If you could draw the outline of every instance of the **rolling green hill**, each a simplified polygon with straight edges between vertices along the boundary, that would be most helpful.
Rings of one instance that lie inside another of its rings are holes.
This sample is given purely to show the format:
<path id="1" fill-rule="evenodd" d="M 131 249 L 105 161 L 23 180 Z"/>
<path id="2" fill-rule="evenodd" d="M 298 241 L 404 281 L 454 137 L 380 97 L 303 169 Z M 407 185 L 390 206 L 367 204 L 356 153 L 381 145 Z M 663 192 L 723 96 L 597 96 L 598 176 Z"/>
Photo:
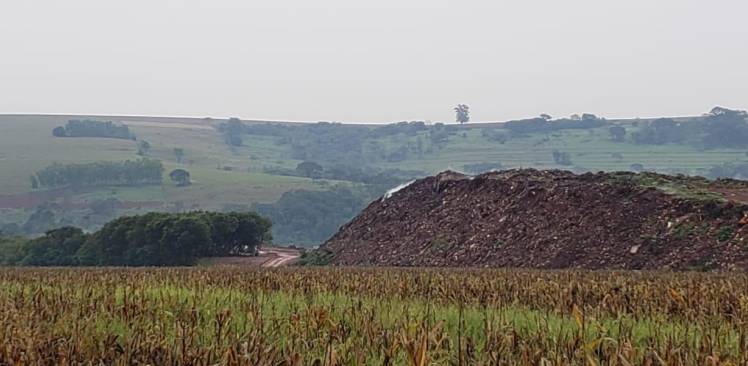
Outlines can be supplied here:
<path id="1" fill-rule="evenodd" d="M 1 115 L 0 120 L 0 229 L 7 234 L 19 233 L 34 234 L 60 225 L 73 224 L 92 231 L 115 216 L 149 211 L 222 210 L 260 210 L 273 218 L 276 241 L 300 244 L 318 244 L 372 199 L 398 184 L 447 169 L 476 173 L 488 169 L 525 167 L 582 171 L 644 170 L 695 175 L 714 175 L 715 167 L 748 165 L 748 146 L 737 142 L 720 146 L 701 125 L 715 126 L 721 115 L 670 120 L 660 124 L 654 120 L 608 120 L 600 119 L 544 121 L 539 119 L 501 123 L 436 124 L 404 123 L 385 125 L 360 125 L 223 120 L 218 119 L 94 116 Z M 63 186 L 32 189 L 31 176 L 53 164 L 76 164 L 106 161 L 119 162 L 142 158 L 160 160 L 165 168 L 161 185 Z M 125 124 L 137 140 L 95 137 L 53 137 L 52 130 L 72 119 L 88 119 Z M 169 172 L 178 168 L 190 172 L 192 184 L 181 188 L 169 180 Z M 611 131 L 612 126 L 624 127 L 625 134 L 616 142 Z M 139 145 L 146 140 L 150 148 L 139 156 Z M 178 157 L 174 149 L 182 149 L 183 156 Z M 298 165 L 307 162 L 304 170 Z"/>

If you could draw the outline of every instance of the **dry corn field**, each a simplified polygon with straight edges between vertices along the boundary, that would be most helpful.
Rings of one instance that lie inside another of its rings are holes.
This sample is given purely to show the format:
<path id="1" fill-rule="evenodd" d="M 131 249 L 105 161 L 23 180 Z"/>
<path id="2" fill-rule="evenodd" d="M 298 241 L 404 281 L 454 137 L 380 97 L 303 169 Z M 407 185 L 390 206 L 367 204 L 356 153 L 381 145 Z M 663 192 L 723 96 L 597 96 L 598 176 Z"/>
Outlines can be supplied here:
<path id="1" fill-rule="evenodd" d="M 689 273 L 415 269 L 293 268 L 271 270 L 230 268 L 138 269 L 40 269 L 0 268 L 0 365 L 217 365 L 640 365 L 744 365 L 748 363 L 748 275 L 732 273 Z"/>

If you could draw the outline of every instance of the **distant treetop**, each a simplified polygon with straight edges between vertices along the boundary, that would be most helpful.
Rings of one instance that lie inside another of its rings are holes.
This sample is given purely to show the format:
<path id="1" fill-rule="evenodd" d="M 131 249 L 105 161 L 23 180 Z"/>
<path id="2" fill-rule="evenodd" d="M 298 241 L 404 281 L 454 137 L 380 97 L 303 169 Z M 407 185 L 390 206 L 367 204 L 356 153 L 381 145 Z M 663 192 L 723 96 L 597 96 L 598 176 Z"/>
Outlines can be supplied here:
<path id="1" fill-rule="evenodd" d="M 469 113 L 470 113 L 469 108 L 469 106 L 465 104 L 459 104 L 453 109 L 456 113 L 456 121 L 462 124 L 465 123 L 469 122 L 470 118 Z"/>

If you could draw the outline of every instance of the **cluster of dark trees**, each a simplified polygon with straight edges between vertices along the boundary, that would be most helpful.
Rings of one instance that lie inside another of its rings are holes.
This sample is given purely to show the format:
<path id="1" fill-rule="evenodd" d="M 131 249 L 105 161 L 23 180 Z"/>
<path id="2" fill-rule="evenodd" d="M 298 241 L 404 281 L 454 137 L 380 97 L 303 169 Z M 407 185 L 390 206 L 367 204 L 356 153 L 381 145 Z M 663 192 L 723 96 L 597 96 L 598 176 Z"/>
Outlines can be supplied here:
<path id="1" fill-rule="evenodd" d="M 65 126 L 60 126 L 53 129 L 52 134 L 56 137 L 97 137 L 123 139 L 136 140 L 135 135 L 129 130 L 128 126 L 110 121 L 87 120 L 69 120 Z"/>
<path id="2" fill-rule="evenodd" d="M 344 125 L 339 123 L 323 122 L 307 124 L 254 123 L 246 124 L 238 120 L 232 120 L 219 126 L 228 144 L 234 145 L 231 141 L 240 142 L 242 134 L 275 137 L 275 144 L 289 146 L 291 159 L 340 164 L 360 165 L 377 161 L 388 161 L 392 162 L 404 160 L 412 153 L 421 154 L 427 151 L 423 141 L 387 149 L 378 144 L 376 140 L 401 135 L 412 137 L 421 134 L 435 146 L 441 149 L 447 142 L 449 137 L 458 133 L 458 126 L 437 123 L 430 126 L 421 121 L 400 122 L 379 127 L 360 125 Z"/>
<path id="3" fill-rule="evenodd" d="M 172 181 L 179 187 L 185 187 L 191 185 L 190 173 L 186 170 L 182 169 L 175 169 L 170 172 L 169 176 Z"/>
<path id="4" fill-rule="evenodd" d="M 227 122 L 220 125 L 218 130 L 223 133 L 226 144 L 230 146 L 241 146 L 243 143 L 242 134 L 276 137 L 276 144 L 290 146 L 291 153 L 289 157 L 293 159 L 304 160 L 333 161 L 337 162 L 354 161 L 359 162 L 363 161 L 362 144 L 370 129 L 366 126 L 344 125 L 337 123 L 321 122 L 313 124 L 298 124 L 294 125 L 274 123 L 254 123 L 246 124 L 237 119 L 233 118 Z"/>
<path id="5" fill-rule="evenodd" d="M 706 148 L 716 148 L 720 147 L 731 148 L 739 148 L 748 146 L 748 113 L 745 111 L 732 110 L 720 107 L 715 107 L 704 120 L 705 134 L 702 141 Z"/>
<path id="6" fill-rule="evenodd" d="M 420 132 L 429 130 L 430 126 L 426 125 L 425 122 L 419 121 L 412 121 L 410 122 L 404 121 L 385 125 L 372 129 L 368 135 L 371 138 L 381 138 L 401 134 L 408 136 L 416 136 Z"/>
<path id="7" fill-rule="evenodd" d="M 322 161 L 336 163 L 363 163 L 367 160 L 363 148 L 364 143 L 368 136 L 369 128 L 356 126 L 344 126 L 338 123 L 321 122 L 291 129 L 289 134 L 283 135 L 277 143 L 289 145 L 291 150 L 291 158 L 299 160 Z"/>
<path id="8" fill-rule="evenodd" d="M 24 250 L 27 240 L 23 238 L 15 236 L 9 236 L 3 233 L 0 233 L 0 266 L 5 266 L 18 264 L 24 258 Z"/>
<path id="9" fill-rule="evenodd" d="M 659 145 L 671 143 L 683 143 L 690 139 L 697 139 L 702 132 L 702 126 L 694 122 L 678 122 L 670 118 L 660 118 L 650 122 L 640 124 L 639 129 L 631 134 L 632 141 L 637 144 L 650 144 Z"/>
<path id="10" fill-rule="evenodd" d="M 272 239 L 270 221 L 254 213 L 235 213 L 192 212 L 188 213 L 151 213 L 139 216 L 123 217 L 110 222 L 92 235 L 74 227 L 64 227 L 48 231 L 44 236 L 30 240 L 19 238 L 0 239 L 0 264 L 10 265 L 59 266 L 94 265 L 133 266 L 166 266 L 193 265 L 201 257 L 240 255 L 254 253 L 257 246 Z"/>
<path id="11" fill-rule="evenodd" d="M 82 187 L 95 186 L 122 185 L 134 186 L 141 185 L 160 185 L 162 181 L 162 173 L 164 169 L 160 160 L 140 159 L 135 161 L 113 162 L 99 162 L 79 164 L 62 164 L 56 163 L 41 170 L 31 177 L 32 188 Z"/>
<path id="12" fill-rule="evenodd" d="M 716 107 L 703 117 L 686 121 L 679 121 L 668 118 L 662 118 L 640 125 L 638 131 L 631 133 L 631 139 L 638 144 L 649 144 L 688 143 L 700 146 L 707 149 L 716 148 L 740 148 L 748 146 L 748 115 L 745 111 L 733 110 L 720 107 Z"/>
<path id="13" fill-rule="evenodd" d="M 547 133 L 559 130 L 570 129 L 584 129 L 601 127 L 608 123 L 604 118 L 600 118 L 592 114 L 585 113 L 581 116 L 573 116 L 568 118 L 552 120 L 550 116 L 544 115 L 536 118 L 511 121 L 502 124 L 502 127 L 516 134 L 539 133 Z"/>
<path id="14" fill-rule="evenodd" d="M 261 214 L 268 217 L 273 223 L 273 236 L 276 242 L 312 245 L 321 243 L 330 237 L 343 225 L 349 221 L 362 210 L 370 199 L 369 194 L 355 192 L 347 188 L 337 187 L 327 191 L 319 191 L 297 190 L 285 192 L 277 202 L 272 204 L 258 204 L 253 208 Z"/>

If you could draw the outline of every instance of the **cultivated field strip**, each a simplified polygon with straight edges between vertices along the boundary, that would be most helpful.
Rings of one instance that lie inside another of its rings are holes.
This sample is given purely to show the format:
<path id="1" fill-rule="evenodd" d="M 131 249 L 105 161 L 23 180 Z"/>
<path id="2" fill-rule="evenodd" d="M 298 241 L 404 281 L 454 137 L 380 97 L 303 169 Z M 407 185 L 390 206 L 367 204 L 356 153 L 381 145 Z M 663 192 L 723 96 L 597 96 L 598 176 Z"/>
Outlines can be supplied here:
<path id="1" fill-rule="evenodd" d="M 748 275 L 740 273 L 703 273 L 415 269 L 293 268 L 279 269 L 202 268 L 162 269 L 5 269 L 0 270 L 0 365 L 130 365 L 134 364 L 173 365 L 594 365 L 742 365 L 748 363 Z"/>

